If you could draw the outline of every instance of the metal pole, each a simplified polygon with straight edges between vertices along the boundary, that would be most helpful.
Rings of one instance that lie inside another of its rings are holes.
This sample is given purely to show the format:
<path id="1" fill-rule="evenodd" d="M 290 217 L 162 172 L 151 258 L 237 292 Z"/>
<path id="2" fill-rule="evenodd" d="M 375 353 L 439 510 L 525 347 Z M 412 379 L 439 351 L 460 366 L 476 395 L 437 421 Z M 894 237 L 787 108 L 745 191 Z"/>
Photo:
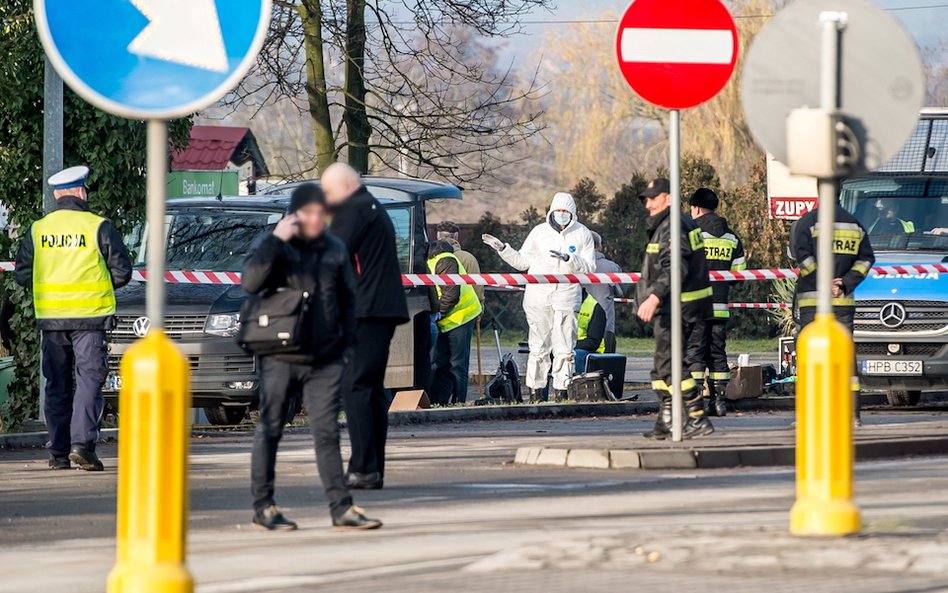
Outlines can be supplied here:
<path id="1" fill-rule="evenodd" d="M 833 314 L 832 284 L 834 280 L 833 231 L 835 219 L 835 208 L 838 192 L 838 181 L 834 179 L 819 179 L 819 202 L 818 223 L 820 230 L 817 247 L 818 257 L 817 281 L 818 295 L 817 310 L 818 314 Z M 841 107 L 841 70 L 840 65 L 842 34 L 847 22 L 847 14 L 839 12 L 826 11 L 820 14 L 821 37 L 820 106 L 823 110 L 836 111 Z"/>
<path id="2" fill-rule="evenodd" d="M 681 259 L 681 213 L 680 180 L 680 110 L 671 110 L 670 115 L 670 123 L 669 130 L 671 203 L 670 207 L 671 257 L 671 319 L 672 403 L 672 442 L 681 442 L 682 438 L 683 400 L 682 402 L 683 349 L 681 294 L 682 290 Z"/>
<path id="3" fill-rule="evenodd" d="M 46 57 L 44 69 L 44 89 L 43 104 L 44 108 L 43 181 L 43 211 L 48 213 L 55 209 L 55 200 L 51 187 L 44 181 L 53 175 L 63 169 L 63 81 Z"/>
<path id="4" fill-rule="evenodd" d="M 50 177 L 62 169 L 64 165 L 63 148 L 63 81 L 49 60 L 45 57 L 44 64 L 44 84 L 43 107 L 44 122 L 43 127 L 43 213 L 49 213 L 55 209 L 55 200 L 52 189 L 46 181 Z M 46 380 L 42 372 L 40 374 L 39 419 L 45 418 L 45 402 Z M 42 354 L 40 354 L 40 368 L 42 368 Z"/>
<path id="5" fill-rule="evenodd" d="M 147 253 L 148 278 L 147 289 L 147 315 L 151 323 L 151 329 L 162 329 L 164 324 L 165 294 L 164 278 L 166 250 L 165 239 L 165 218 L 168 138 L 167 133 L 167 123 L 162 120 L 149 120 L 147 131 L 147 218 L 148 222 Z"/>

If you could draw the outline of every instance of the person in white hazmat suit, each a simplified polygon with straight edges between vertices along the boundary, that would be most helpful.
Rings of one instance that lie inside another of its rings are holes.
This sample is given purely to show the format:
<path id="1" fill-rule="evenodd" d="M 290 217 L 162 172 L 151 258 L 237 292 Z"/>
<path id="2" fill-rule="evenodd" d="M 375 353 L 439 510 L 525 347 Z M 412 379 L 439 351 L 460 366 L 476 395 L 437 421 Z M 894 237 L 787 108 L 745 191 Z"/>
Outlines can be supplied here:
<path id="1" fill-rule="evenodd" d="M 582 301 L 582 287 L 578 284 L 541 284 L 526 286 L 523 304 L 529 328 L 529 355 L 526 382 L 532 401 L 536 401 L 547 386 L 552 354 L 553 400 L 560 401 L 565 400 L 568 383 L 574 372 L 574 350 L 577 332 L 577 315 Z M 578 221 L 574 199 L 569 193 L 557 193 L 553 198 L 546 221 L 533 229 L 519 250 L 491 235 L 483 235 L 483 241 L 498 252 L 502 259 L 514 268 L 532 274 L 593 273 L 597 267 L 593 235 L 590 230 Z"/>

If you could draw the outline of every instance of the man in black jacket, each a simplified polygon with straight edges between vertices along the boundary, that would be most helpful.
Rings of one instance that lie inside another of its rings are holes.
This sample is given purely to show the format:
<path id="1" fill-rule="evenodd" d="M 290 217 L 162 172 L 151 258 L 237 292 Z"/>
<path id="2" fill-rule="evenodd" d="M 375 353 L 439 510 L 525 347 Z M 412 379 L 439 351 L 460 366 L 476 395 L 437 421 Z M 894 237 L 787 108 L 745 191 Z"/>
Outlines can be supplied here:
<path id="1" fill-rule="evenodd" d="M 309 305 L 304 314 L 304 342 L 301 351 L 290 354 L 274 354 L 261 357 L 262 392 L 259 406 L 260 416 L 253 442 L 251 487 L 255 512 L 252 524 L 265 530 L 294 530 L 297 525 L 283 516 L 274 501 L 274 489 L 276 454 L 291 396 L 301 392 L 315 443 L 318 469 L 336 529 L 373 529 L 381 526 L 381 522 L 366 518 L 362 510 L 355 506 L 345 482 L 340 449 L 338 419 L 341 403 L 341 390 L 346 358 L 351 356 L 355 341 L 354 279 L 345 246 L 339 239 L 326 233 L 326 199 L 316 184 L 304 184 L 293 191 L 288 216 L 280 221 L 273 232 L 264 236 L 245 264 L 241 284 L 247 292 L 254 294 L 288 288 L 309 292 Z"/>
<path id="2" fill-rule="evenodd" d="M 333 213 L 331 231 L 345 243 L 356 273 L 355 312 L 357 320 L 356 331 L 358 346 L 350 365 L 344 401 L 352 450 L 347 479 L 350 489 L 379 489 L 383 487 L 389 404 L 385 391 L 384 382 L 391 341 L 397 326 L 410 321 L 397 252 L 394 225 L 381 205 L 364 186 L 358 173 L 347 164 L 337 163 L 327 168 L 322 177 L 322 187 Z"/>
<path id="3" fill-rule="evenodd" d="M 687 416 L 683 431 L 685 439 L 710 434 L 715 430 L 706 416 L 701 393 L 689 371 L 703 354 L 703 325 L 711 314 L 712 306 L 708 267 L 706 262 L 701 231 L 690 218 L 670 211 L 670 182 L 666 179 L 652 180 L 640 196 L 650 215 L 648 221 L 649 241 L 642 267 L 642 277 L 636 288 L 637 316 L 646 323 L 652 323 L 657 346 L 651 375 L 652 383 L 661 400 L 661 407 L 653 429 L 645 433 L 646 438 L 660 440 L 669 438 L 672 431 L 672 396 L 674 382 L 679 380 Z M 670 270 L 672 265 L 680 265 L 682 269 L 682 325 L 684 344 L 682 376 L 672 377 L 671 288 Z M 671 261 L 671 215 L 682 216 L 681 262 Z"/>

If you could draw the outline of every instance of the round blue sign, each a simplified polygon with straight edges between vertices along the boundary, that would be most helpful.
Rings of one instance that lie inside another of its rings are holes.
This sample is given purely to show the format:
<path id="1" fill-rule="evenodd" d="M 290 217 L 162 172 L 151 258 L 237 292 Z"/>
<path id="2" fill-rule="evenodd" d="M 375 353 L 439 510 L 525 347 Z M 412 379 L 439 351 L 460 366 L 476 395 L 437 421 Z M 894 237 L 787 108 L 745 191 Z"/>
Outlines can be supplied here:
<path id="1" fill-rule="evenodd" d="M 93 3 L 70 0 L 34 0 L 37 28 L 48 57 L 65 82 L 82 97 L 100 109 L 131 119 L 170 119 L 194 113 L 216 102 L 239 83 L 253 65 L 267 33 L 272 8 L 271 0 L 97 0 Z"/>

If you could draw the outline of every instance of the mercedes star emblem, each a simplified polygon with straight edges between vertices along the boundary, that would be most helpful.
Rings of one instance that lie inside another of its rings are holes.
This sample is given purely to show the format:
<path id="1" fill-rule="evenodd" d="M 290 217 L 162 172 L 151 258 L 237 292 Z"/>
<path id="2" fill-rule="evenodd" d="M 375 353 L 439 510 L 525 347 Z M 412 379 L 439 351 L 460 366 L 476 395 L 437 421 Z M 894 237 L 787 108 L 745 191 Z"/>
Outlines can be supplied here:
<path id="1" fill-rule="evenodd" d="M 893 329 L 901 327 L 905 322 L 907 318 L 907 313 L 905 308 L 901 303 L 892 302 L 883 306 L 879 314 L 879 318 L 882 324 L 888 328 Z"/>
<path id="2" fill-rule="evenodd" d="M 142 338 L 146 336 L 150 328 L 151 323 L 148 317 L 143 316 L 136 319 L 135 320 L 132 325 L 132 328 L 135 335 Z"/>

